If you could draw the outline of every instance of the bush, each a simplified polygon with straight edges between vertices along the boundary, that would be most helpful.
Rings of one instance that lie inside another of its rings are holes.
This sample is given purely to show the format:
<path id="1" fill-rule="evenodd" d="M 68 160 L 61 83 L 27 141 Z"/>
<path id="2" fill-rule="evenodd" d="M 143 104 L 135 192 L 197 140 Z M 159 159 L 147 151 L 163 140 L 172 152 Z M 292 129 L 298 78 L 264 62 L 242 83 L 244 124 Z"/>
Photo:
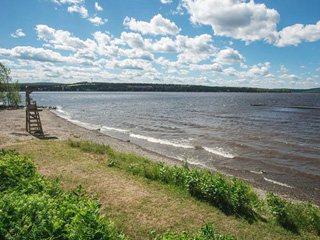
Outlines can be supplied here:
<path id="1" fill-rule="evenodd" d="M 235 238 L 229 235 L 225 236 L 223 236 L 215 232 L 213 228 L 213 224 L 209 223 L 205 223 L 204 225 L 198 233 L 194 235 L 189 234 L 186 232 L 184 232 L 180 235 L 176 233 L 174 233 L 166 232 L 165 234 L 158 236 L 156 235 L 151 237 L 155 240 L 206 240 L 204 239 L 211 240 L 231 240 L 235 239 Z"/>
<path id="2" fill-rule="evenodd" d="M 276 220 L 278 222 L 284 227 L 294 232 L 298 232 L 298 230 L 313 231 L 320 236 L 320 211 L 318 207 L 313 205 L 310 203 L 302 203 L 294 204 L 291 202 L 280 198 L 272 193 L 267 193 L 267 201 L 272 215 Z"/>
<path id="3" fill-rule="evenodd" d="M 41 176 L 37 173 L 34 165 L 30 158 L 19 156 L 15 151 L 6 151 L 2 150 L 0 153 L 0 181 L 1 185 L 0 196 L 0 239 L 125 239 L 125 236 L 116 230 L 111 222 L 100 214 L 100 206 L 97 200 L 89 198 L 80 188 L 70 193 L 66 193 L 61 190 L 57 181 L 52 182 Z"/>

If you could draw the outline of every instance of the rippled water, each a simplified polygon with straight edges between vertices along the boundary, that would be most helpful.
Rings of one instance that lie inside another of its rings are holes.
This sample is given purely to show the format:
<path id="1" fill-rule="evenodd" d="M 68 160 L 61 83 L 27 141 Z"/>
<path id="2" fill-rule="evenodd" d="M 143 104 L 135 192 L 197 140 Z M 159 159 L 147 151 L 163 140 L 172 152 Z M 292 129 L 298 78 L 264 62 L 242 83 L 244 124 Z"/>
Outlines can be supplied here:
<path id="1" fill-rule="evenodd" d="M 256 93 L 169 93 L 115 92 L 35 92 L 32 97 L 41 105 L 50 105 L 59 106 L 56 113 L 80 125 L 91 128 L 98 129 L 103 133 L 125 140 L 129 140 L 146 148 L 168 156 L 198 164 L 213 169 L 233 169 L 247 171 L 258 174 L 260 170 L 272 172 L 273 179 L 265 178 L 280 184 L 285 184 L 289 187 L 296 185 L 296 179 L 298 175 L 305 185 L 312 182 L 316 189 L 320 177 L 320 109 L 302 109 L 288 108 L 279 106 L 320 106 L 320 94 L 300 94 L 296 93 L 286 94 Z M 264 104 L 268 106 L 251 106 L 252 103 Z"/>

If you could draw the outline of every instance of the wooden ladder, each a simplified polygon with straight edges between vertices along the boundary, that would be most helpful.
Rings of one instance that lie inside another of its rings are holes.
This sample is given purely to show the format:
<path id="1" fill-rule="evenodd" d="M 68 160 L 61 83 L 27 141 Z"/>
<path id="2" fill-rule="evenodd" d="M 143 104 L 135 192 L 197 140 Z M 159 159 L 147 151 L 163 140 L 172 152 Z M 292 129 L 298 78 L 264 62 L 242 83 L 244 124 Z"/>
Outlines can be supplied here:
<path id="1" fill-rule="evenodd" d="M 29 95 L 30 93 L 30 91 L 27 95 L 26 104 L 26 130 L 31 134 L 39 138 L 44 138 L 44 133 L 43 131 L 40 117 L 36 102 L 31 99 Z"/>

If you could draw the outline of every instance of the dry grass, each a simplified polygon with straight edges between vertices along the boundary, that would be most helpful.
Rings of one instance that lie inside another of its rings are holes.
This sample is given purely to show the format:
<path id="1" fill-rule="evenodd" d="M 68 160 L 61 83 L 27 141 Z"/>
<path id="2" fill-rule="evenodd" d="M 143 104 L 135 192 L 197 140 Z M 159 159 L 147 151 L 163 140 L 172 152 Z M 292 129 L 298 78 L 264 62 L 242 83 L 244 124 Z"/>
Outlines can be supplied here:
<path id="1" fill-rule="evenodd" d="M 81 152 L 79 149 L 69 147 L 65 142 L 51 141 L 32 141 L 28 143 L 20 143 L 5 148 L 16 148 L 18 152 L 30 156 L 34 161 L 40 173 L 51 178 L 59 177 L 64 189 L 73 189 L 80 184 L 89 192 L 94 195 L 98 195 L 105 213 L 132 239 L 148 239 L 148 230 L 154 230 L 159 233 L 169 230 L 179 232 L 186 230 L 190 232 L 197 232 L 204 222 L 213 222 L 216 230 L 222 234 L 231 234 L 240 239 L 300 239 L 301 237 L 285 230 L 279 226 L 260 221 L 250 224 L 244 220 L 225 215 L 215 208 L 193 198 L 186 192 L 174 187 L 160 183 L 147 180 L 143 178 L 129 174 L 119 169 L 107 167 L 107 156 Z M 309 239 L 316 237 L 307 235 L 303 237 Z"/>

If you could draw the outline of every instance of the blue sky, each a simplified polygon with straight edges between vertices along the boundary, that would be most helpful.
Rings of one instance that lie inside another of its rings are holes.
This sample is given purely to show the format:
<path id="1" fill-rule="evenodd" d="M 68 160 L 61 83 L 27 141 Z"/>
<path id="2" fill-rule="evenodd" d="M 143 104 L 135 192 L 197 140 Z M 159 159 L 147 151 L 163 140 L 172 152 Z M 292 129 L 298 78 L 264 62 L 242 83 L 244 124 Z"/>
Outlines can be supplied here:
<path id="1" fill-rule="evenodd" d="M 2 0 L 0 11 L 0 60 L 6 67 L 11 68 L 13 79 L 22 82 L 53 82 L 70 83 L 84 81 L 151 83 L 196 84 L 218 86 L 241 86 L 279 88 L 313 88 L 320 87 L 320 0 L 314 0 L 187 0 L 58 0 Z"/>

